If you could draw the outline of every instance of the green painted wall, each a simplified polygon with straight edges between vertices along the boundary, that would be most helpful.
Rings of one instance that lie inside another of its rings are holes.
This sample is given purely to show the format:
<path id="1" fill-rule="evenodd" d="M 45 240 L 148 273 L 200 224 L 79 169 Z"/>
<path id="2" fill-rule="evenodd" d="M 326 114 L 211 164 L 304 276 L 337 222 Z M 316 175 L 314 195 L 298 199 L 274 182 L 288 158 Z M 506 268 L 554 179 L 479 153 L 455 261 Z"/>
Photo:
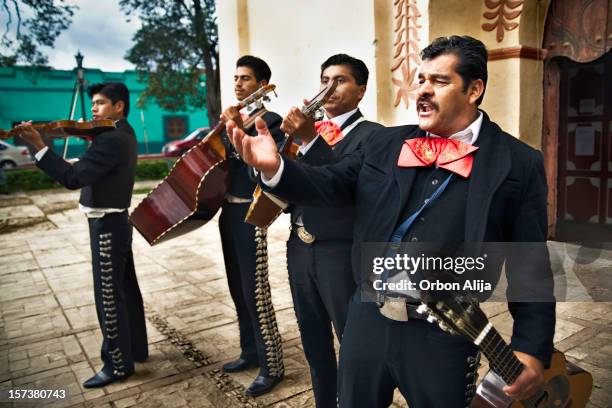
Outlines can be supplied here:
<path id="1" fill-rule="evenodd" d="M 72 71 L 45 69 L 39 70 L 23 66 L 15 67 L 0 67 L 0 129 L 10 129 L 14 124 L 26 120 L 45 122 L 63 119 L 68 119 L 72 94 L 76 80 L 76 72 Z M 104 72 L 98 69 L 84 69 L 84 77 L 88 84 L 103 82 L 124 82 L 130 91 L 130 111 L 128 120 L 135 130 L 138 140 L 140 154 L 158 154 L 165 143 L 172 140 L 165 135 L 164 124 L 164 117 L 175 116 L 183 116 L 187 118 L 187 128 L 185 135 L 199 127 L 209 126 L 206 108 L 185 112 L 170 112 L 162 109 L 157 104 L 150 103 L 143 109 L 137 108 L 137 101 L 145 85 L 139 81 L 135 71 L 115 72 Z M 70 138 L 68 157 L 77 157 L 87 148 L 85 142 L 76 138 Z M 91 120 L 90 100 L 85 91 L 85 102 L 86 120 Z M 61 151 L 63 140 L 55 140 L 54 149 Z M 74 118 L 81 118 L 81 105 L 79 100 Z M 24 144 L 15 140 L 15 144 Z"/>

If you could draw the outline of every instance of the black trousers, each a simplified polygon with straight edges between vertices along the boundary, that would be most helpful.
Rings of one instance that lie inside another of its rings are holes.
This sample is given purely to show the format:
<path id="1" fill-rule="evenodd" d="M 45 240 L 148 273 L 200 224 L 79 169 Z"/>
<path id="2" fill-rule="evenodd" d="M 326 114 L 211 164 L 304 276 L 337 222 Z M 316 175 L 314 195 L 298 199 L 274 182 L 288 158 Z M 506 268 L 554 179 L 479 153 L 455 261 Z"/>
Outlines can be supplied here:
<path id="1" fill-rule="evenodd" d="M 99 218 L 89 218 L 90 245 L 91 247 L 95 302 L 98 319 L 103 336 L 101 351 L 101 358 L 104 364 L 103 371 L 119 376 L 130 375 L 134 370 L 134 361 L 144 361 L 148 356 L 148 346 L 143 303 L 135 272 L 132 250 L 132 226 L 128 223 L 127 211 L 120 213 L 111 213 Z"/>
<path id="2" fill-rule="evenodd" d="M 293 301 L 305 355 L 309 364 L 316 405 L 318 408 L 337 407 L 337 366 L 332 329 L 332 323 L 339 341 L 342 339 L 348 311 L 349 301 L 355 290 L 355 285 L 351 268 L 351 251 L 352 241 L 344 240 L 325 240 L 307 244 L 301 241 L 293 231 L 287 243 L 287 255 L 289 278 Z"/>
<path id="3" fill-rule="evenodd" d="M 475 374 L 478 367 L 479 355 L 476 346 L 460 336 L 454 336 L 442 331 L 437 325 L 420 319 L 414 319 L 407 322 L 397 322 L 382 316 L 375 303 L 362 303 L 357 292 L 350 305 L 348 319 L 340 352 L 339 373 L 339 407 L 344 408 L 369 408 L 386 407 L 391 405 L 394 389 L 398 388 L 411 408 L 463 408 L 470 405 L 476 379 Z"/>
<path id="4" fill-rule="evenodd" d="M 261 376 L 281 377 L 284 373 L 282 353 L 282 343 L 278 329 L 268 280 L 266 232 L 243 221 L 249 207 L 248 203 L 235 204 L 224 202 L 219 220 L 219 227 L 228 282 L 230 293 L 236 308 L 239 326 L 241 353 L 241 358 L 259 364 Z"/>

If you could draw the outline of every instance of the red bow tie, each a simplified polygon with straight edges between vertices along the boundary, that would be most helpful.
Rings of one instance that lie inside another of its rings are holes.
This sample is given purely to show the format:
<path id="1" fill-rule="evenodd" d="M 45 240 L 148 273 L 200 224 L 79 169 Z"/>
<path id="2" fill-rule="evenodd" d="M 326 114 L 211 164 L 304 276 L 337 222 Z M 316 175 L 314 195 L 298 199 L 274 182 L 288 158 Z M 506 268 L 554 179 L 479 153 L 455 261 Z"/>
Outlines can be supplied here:
<path id="1" fill-rule="evenodd" d="M 315 122 L 315 128 L 318 134 L 322 136 L 329 146 L 333 146 L 342 140 L 344 136 L 342 133 L 341 128 L 333 122 L 329 120 L 319 121 Z"/>
<path id="2" fill-rule="evenodd" d="M 406 140 L 401 150 L 398 162 L 398 166 L 403 167 L 413 167 L 428 166 L 436 163 L 437 167 L 446 169 L 467 178 L 471 171 L 473 163 L 473 157 L 471 154 L 479 148 L 459 141 L 451 139 L 436 137 L 423 137 Z"/>

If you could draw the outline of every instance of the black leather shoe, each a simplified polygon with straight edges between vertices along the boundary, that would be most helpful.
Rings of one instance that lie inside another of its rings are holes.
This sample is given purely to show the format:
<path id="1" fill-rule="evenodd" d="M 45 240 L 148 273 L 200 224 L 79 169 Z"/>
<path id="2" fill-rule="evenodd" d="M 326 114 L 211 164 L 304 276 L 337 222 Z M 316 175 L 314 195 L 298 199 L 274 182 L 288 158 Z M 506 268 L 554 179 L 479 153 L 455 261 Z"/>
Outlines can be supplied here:
<path id="1" fill-rule="evenodd" d="M 144 356 L 146 357 L 137 358 L 135 357 L 133 358 L 134 362 L 139 363 L 143 363 L 147 361 L 148 360 L 148 356 Z"/>
<path id="2" fill-rule="evenodd" d="M 270 392 L 276 385 L 282 381 L 282 377 L 274 377 L 264 376 L 258 375 L 253 382 L 246 391 L 245 395 L 255 397 Z"/>
<path id="3" fill-rule="evenodd" d="M 225 364 L 222 367 L 224 372 L 229 373 L 239 372 L 244 371 L 248 369 L 258 367 L 258 363 L 249 361 L 242 358 L 233 361 Z"/>
<path id="4" fill-rule="evenodd" d="M 96 388 L 105 386 L 112 383 L 116 381 L 123 380 L 129 377 L 131 373 L 127 375 L 121 376 L 116 376 L 112 374 L 109 374 L 101 370 L 92 377 L 83 383 L 84 388 Z"/>

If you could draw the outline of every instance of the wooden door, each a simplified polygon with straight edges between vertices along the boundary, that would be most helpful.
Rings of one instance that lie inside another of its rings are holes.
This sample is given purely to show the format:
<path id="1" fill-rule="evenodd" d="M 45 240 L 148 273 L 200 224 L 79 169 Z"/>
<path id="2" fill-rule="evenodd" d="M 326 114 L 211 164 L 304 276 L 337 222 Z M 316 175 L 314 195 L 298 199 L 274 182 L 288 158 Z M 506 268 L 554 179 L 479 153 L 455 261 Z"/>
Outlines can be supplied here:
<path id="1" fill-rule="evenodd" d="M 610 181 L 610 166 L 611 152 L 610 129 L 612 94 L 610 86 L 610 70 L 612 42 L 612 0 L 557 0 L 550 2 L 543 39 L 543 46 L 546 57 L 543 87 L 543 126 L 542 143 L 549 190 L 548 200 L 549 234 L 553 238 L 565 240 L 601 240 L 612 241 Z"/>
<path id="2" fill-rule="evenodd" d="M 612 53 L 608 52 L 605 56 L 593 62 L 582 64 L 563 59 L 560 64 L 559 140 L 558 148 L 557 207 L 557 232 L 565 236 L 572 234 L 578 239 L 598 238 L 609 226 L 612 233 L 612 134 L 611 130 L 612 114 Z M 594 234 L 588 234 L 589 228 Z"/>

